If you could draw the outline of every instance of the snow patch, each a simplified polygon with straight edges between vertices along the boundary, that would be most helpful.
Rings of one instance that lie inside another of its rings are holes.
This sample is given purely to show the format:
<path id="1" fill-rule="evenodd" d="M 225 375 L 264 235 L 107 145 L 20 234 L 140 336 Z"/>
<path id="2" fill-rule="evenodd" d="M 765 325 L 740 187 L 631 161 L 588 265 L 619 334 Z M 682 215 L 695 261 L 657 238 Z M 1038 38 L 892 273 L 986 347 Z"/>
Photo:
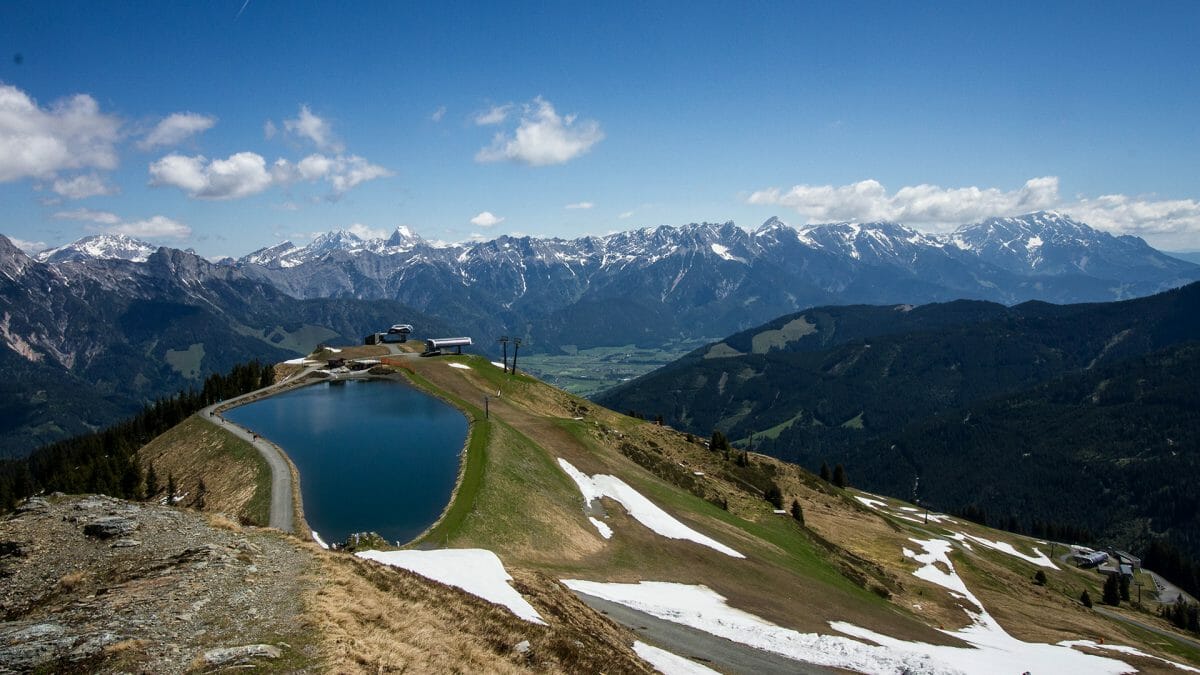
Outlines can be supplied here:
<path id="1" fill-rule="evenodd" d="M 558 462 L 563 469 L 576 484 L 584 498 L 585 502 L 589 504 L 605 496 L 620 503 L 632 517 L 656 533 L 667 538 L 691 541 L 711 548 L 732 557 L 745 558 L 743 554 L 696 531 L 671 516 L 617 477 L 599 474 L 590 477 L 577 469 L 564 459 L 559 458 Z"/>
<path id="2" fill-rule="evenodd" d="M 455 587 L 492 603 L 504 606 L 521 619 L 534 623 L 546 625 L 544 621 L 530 603 L 507 583 L 513 578 L 508 574 L 499 558 L 491 551 L 484 549 L 442 549 L 428 551 L 412 550 L 390 551 L 386 552 L 373 550 L 356 553 L 358 557 L 405 569 L 442 583 Z"/>
<path id="3" fill-rule="evenodd" d="M 743 644 L 800 661 L 861 672 L 878 673 L 916 672 L 925 673 L 951 673 L 950 669 L 940 667 L 929 659 L 911 655 L 895 655 L 886 649 L 862 643 L 845 637 L 804 633 L 774 625 L 755 615 L 728 606 L 724 597 L 704 586 L 664 582 L 645 581 L 630 584 L 594 582 L 582 580 L 564 579 L 563 583 L 573 590 L 627 606 L 633 609 Z"/>
<path id="4" fill-rule="evenodd" d="M 470 366 L 460 363 L 455 362 L 451 362 L 447 364 L 453 368 L 471 370 Z"/>
<path id="5" fill-rule="evenodd" d="M 611 539 L 613 532 L 610 526 L 594 517 L 589 516 L 588 519 L 596 528 L 601 536 L 605 539 Z"/>
<path id="6" fill-rule="evenodd" d="M 328 550 L 330 549 L 330 546 L 324 541 L 316 530 L 310 530 L 313 540 L 322 548 Z"/>
<path id="7" fill-rule="evenodd" d="M 710 675 L 718 672 L 692 661 L 657 647 L 636 640 L 632 646 L 636 654 L 664 675 Z"/>
<path id="8" fill-rule="evenodd" d="M 747 263 L 745 259 L 733 255 L 729 252 L 729 248 L 720 244 L 712 243 L 710 245 L 711 250 L 719 257 L 725 260 Z"/>
<path id="9" fill-rule="evenodd" d="M 1060 645 L 1070 647 L 1082 646 L 1100 650 L 1108 650 L 1135 656 L 1157 660 L 1170 665 L 1178 669 L 1190 672 L 1200 673 L 1200 669 L 1187 665 L 1176 662 L 1144 652 L 1133 647 L 1121 645 L 1100 644 L 1090 640 L 1077 640 L 1073 641 L 1064 641 L 1057 643 Z"/>
<path id="10" fill-rule="evenodd" d="M 873 509 L 883 509 L 887 508 L 886 502 L 879 500 L 855 495 L 854 498 L 866 506 Z"/>
<path id="11" fill-rule="evenodd" d="M 492 361 L 491 364 L 496 367 L 501 367 L 499 368 L 505 369 L 506 367 L 504 363 Z"/>
<path id="12" fill-rule="evenodd" d="M 1032 547 L 1035 555 L 1031 556 L 1015 549 L 1012 544 L 1005 542 L 993 541 L 969 534 L 961 533 L 952 533 L 951 538 L 964 543 L 968 540 L 989 548 L 1023 560 L 1039 566 L 1056 570 L 1060 568 L 1036 547 Z"/>

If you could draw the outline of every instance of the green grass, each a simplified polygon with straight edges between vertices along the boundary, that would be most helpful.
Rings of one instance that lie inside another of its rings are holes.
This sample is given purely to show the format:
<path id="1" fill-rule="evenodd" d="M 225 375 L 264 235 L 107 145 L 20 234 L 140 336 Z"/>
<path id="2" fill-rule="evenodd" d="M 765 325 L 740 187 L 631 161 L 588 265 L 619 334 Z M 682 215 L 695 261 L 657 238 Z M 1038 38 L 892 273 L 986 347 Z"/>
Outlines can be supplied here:
<path id="1" fill-rule="evenodd" d="M 666 365 L 711 340 L 701 339 L 673 343 L 657 348 L 640 348 L 633 344 L 613 347 L 595 347 L 578 349 L 573 346 L 564 347 L 565 354 L 533 354 L 519 357 L 518 368 L 526 368 L 548 383 L 576 395 L 588 397 Z"/>
<path id="2" fill-rule="evenodd" d="M 266 461 L 256 449 L 245 441 L 223 430 L 224 439 L 224 451 L 231 455 L 248 459 L 255 463 L 255 489 L 252 497 L 245 505 L 240 515 L 246 522 L 263 527 L 268 526 L 270 519 L 270 509 L 272 482 L 270 468 Z"/>
<path id="3" fill-rule="evenodd" d="M 424 378 L 410 371 L 405 371 L 409 381 L 422 390 L 449 402 L 466 415 L 469 421 L 468 437 L 461 480 L 458 485 L 453 499 L 443 515 L 416 543 L 431 543 L 440 545 L 458 536 L 468 517 L 475 508 L 475 504 L 482 485 L 488 458 L 488 446 L 492 433 L 492 423 L 485 417 L 482 409 L 438 388 Z"/>
<path id="4" fill-rule="evenodd" d="M 187 379 L 198 379 L 201 371 L 200 366 L 205 354 L 204 344 L 200 343 L 194 343 L 185 350 L 167 350 L 164 354 L 164 360 L 177 372 Z"/>
<path id="5" fill-rule="evenodd" d="M 763 431 L 753 434 L 759 438 L 763 437 L 774 440 L 778 438 L 781 433 L 797 422 L 801 420 L 804 414 L 803 409 L 793 417 L 781 423 Z M 740 439 L 740 443 L 748 442 L 748 439 Z"/>

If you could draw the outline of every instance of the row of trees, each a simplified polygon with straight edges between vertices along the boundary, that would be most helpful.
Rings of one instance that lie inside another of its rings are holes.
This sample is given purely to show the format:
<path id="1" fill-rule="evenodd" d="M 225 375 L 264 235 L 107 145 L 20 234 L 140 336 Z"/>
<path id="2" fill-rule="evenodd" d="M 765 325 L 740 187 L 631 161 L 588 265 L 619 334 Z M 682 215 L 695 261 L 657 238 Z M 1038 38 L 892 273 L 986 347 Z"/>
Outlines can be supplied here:
<path id="1" fill-rule="evenodd" d="M 228 374 L 214 374 L 206 379 L 201 389 L 184 391 L 172 397 L 158 400 L 146 406 L 136 415 L 103 430 L 56 442 L 37 449 L 27 458 L 0 462 L 0 512 L 11 511 L 19 500 L 39 492 L 100 493 L 123 498 L 137 499 L 143 497 L 146 480 L 137 453 L 142 446 L 204 407 L 274 383 L 274 371 L 272 365 L 253 361 L 234 366 Z"/>

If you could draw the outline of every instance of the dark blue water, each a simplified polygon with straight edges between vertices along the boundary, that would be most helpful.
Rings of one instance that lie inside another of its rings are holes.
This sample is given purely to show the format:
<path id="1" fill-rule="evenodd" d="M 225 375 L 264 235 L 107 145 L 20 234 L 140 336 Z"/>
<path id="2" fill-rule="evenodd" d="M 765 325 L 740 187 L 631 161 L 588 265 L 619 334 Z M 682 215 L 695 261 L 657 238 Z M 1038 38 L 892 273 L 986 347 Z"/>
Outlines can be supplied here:
<path id="1" fill-rule="evenodd" d="M 456 480 L 461 452 L 468 429 L 467 419 L 454 408 L 403 383 L 383 380 L 365 380 L 311 385 L 229 410 L 224 416 L 281 446 L 299 469 L 305 518 L 327 543 L 342 542 L 352 532 L 376 531 L 390 541 L 408 542 L 434 522 L 448 502 Z"/>

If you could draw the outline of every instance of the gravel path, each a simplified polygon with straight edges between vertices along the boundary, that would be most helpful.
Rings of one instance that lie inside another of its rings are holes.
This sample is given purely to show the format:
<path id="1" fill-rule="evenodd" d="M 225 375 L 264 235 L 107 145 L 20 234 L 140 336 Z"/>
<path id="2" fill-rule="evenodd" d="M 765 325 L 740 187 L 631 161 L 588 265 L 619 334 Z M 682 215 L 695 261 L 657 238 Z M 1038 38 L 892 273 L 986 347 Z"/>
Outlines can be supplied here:
<path id="1" fill-rule="evenodd" d="M 288 385 L 300 381 L 317 368 L 309 367 L 284 381 L 269 386 L 207 407 L 200 411 L 200 416 L 211 423 L 220 427 L 251 444 L 267 462 L 271 472 L 271 498 L 269 514 L 269 526 L 287 532 L 295 532 L 292 476 L 290 465 L 282 448 L 251 431 L 229 421 L 215 412 L 218 407 L 225 409 L 235 406 L 250 399 L 274 392 Z"/>

